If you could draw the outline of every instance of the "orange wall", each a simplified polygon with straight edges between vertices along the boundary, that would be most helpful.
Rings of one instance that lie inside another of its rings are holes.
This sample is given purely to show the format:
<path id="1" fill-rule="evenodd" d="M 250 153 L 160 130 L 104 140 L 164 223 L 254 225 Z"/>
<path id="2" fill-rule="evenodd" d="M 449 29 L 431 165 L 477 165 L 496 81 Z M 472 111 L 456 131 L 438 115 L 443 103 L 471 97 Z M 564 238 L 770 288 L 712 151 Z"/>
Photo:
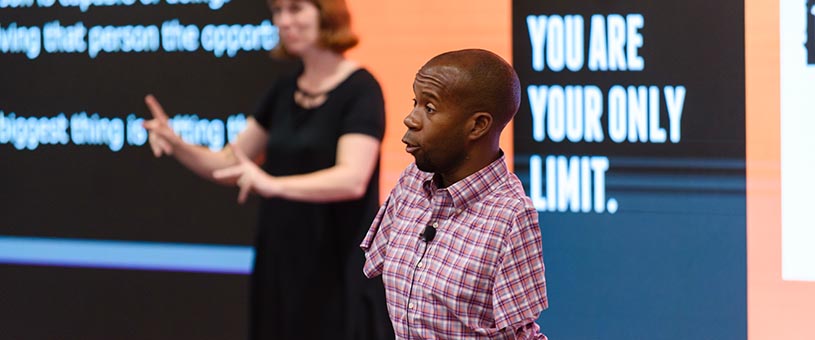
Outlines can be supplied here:
<path id="1" fill-rule="evenodd" d="M 815 340 L 815 283 L 783 281 L 781 274 L 781 202 L 780 153 L 780 96 L 779 5 L 778 0 L 747 0 L 745 4 L 747 144 L 747 183 L 748 337 L 752 340 L 774 339 L 795 340 Z"/>
<path id="2" fill-rule="evenodd" d="M 440 53 L 463 48 L 483 48 L 493 51 L 511 62 L 511 1 L 414 0 L 409 1 L 355 0 L 347 0 L 353 17 L 353 26 L 361 39 L 360 45 L 348 53 L 349 57 L 360 62 L 374 74 L 382 85 L 386 102 L 387 126 L 382 155 L 381 190 L 383 199 L 387 196 L 402 171 L 414 159 L 404 151 L 401 138 L 405 130 L 402 120 L 412 107 L 412 86 L 415 73 L 427 60 Z M 512 167 L 512 126 L 508 125 L 502 136 L 502 148 L 507 154 L 508 163 Z"/>

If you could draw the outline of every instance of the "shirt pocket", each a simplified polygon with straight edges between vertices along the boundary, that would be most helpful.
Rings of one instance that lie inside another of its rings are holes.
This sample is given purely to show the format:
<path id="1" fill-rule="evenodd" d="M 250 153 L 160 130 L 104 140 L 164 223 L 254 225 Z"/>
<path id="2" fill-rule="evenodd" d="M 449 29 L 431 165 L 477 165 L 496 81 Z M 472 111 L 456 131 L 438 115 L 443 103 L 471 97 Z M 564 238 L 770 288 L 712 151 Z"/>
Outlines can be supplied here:
<path id="1" fill-rule="evenodd" d="M 492 295 L 499 248 L 494 245 L 497 241 L 489 237 L 474 227 L 472 228 L 457 228 L 456 232 L 450 233 L 448 238 L 439 243 L 434 253 L 438 265 L 434 267 L 438 281 L 433 286 L 433 293 L 448 298 L 452 298 L 460 307 L 470 311 L 485 309 L 492 310 Z"/>

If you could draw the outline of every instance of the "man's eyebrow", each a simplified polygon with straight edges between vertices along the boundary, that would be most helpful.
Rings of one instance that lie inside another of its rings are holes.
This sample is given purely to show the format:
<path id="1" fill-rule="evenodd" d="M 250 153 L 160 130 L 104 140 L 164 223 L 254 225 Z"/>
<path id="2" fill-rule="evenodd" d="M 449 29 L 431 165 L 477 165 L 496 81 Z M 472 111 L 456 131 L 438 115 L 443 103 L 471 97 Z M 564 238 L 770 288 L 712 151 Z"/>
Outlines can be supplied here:
<path id="1" fill-rule="evenodd" d="M 440 98 L 436 95 L 436 93 L 428 91 L 425 90 L 420 92 L 421 95 L 426 97 L 432 100 L 433 101 L 439 101 Z"/>
<path id="2" fill-rule="evenodd" d="M 439 101 L 441 99 L 440 98 L 435 92 L 429 91 L 426 89 L 421 90 L 417 93 L 417 82 L 414 82 L 413 86 L 412 87 L 414 94 L 417 94 L 420 96 L 429 98 L 430 99 L 435 101 Z"/>

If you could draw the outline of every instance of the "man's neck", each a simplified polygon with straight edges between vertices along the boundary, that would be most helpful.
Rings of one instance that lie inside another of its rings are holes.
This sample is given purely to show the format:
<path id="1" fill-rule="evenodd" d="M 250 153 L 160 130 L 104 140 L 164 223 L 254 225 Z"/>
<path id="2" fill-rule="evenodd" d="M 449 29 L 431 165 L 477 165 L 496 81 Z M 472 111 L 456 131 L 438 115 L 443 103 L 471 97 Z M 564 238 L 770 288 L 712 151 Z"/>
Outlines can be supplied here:
<path id="1" fill-rule="evenodd" d="M 446 188 L 488 166 L 501 157 L 504 153 L 497 147 L 489 152 L 474 153 L 468 156 L 466 161 L 462 165 L 457 168 L 447 172 L 439 172 L 434 174 L 434 180 L 439 188 Z"/>

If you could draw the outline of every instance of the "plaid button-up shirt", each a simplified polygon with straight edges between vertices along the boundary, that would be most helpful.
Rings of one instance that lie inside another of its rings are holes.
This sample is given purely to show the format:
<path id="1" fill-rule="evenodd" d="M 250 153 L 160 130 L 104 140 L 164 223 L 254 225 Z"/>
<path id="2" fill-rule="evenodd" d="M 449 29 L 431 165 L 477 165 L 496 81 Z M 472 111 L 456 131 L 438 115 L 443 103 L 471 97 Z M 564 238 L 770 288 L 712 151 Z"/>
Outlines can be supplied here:
<path id="1" fill-rule="evenodd" d="M 446 188 L 438 188 L 432 174 L 419 171 L 413 163 L 404 172 L 377 215 L 361 246 L 366 253 L 365 274 L 369 277 L 383 275 L 389 312 L 398 339 L 545 339 L 534 322 L 547 304 L 541 236 L 537 213 L 517 177 L 508 171 L 503 156 L 486 167 Z M 419 236 L 428 224 L 437 228 L 437 235 L 427 243 Z"/>

